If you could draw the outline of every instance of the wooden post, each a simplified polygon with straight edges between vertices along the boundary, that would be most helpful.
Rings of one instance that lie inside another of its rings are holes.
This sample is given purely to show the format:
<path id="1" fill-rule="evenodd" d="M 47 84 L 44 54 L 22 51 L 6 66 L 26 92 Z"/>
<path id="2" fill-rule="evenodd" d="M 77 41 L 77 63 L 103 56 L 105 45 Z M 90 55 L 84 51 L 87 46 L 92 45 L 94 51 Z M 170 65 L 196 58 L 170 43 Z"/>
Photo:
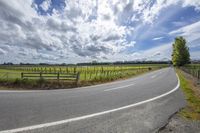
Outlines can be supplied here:
<path id="1" fill-rule="evenodd" d="M 59 78 L 60 74 L 58 71 L 57 75 L 57 79 L 59 82 Z"/>
<path id="2" fill-rule="evenodd" d="M 22 71 L 21 76 L 22 80 L 24 76 L 23 75 L 24 73 Z"/>
<path id="3" fill-rule="evenodd" d="M 78 72 L 76 78 L 76 84 L 78 85 L 79 84 L 80 76 L 80 72 Z"/>
<path id="4" fill-rule="evenodd" d="M 40 72 L 40 79 L 42 79 L 42 72 Z"/>
<path id="5" fill-rule="evenodd" d="M 197 83 L 199 86 L 200 82 L 200 69 L 198 70 L 197 71 L 197 80 L 198 78 Z"/>

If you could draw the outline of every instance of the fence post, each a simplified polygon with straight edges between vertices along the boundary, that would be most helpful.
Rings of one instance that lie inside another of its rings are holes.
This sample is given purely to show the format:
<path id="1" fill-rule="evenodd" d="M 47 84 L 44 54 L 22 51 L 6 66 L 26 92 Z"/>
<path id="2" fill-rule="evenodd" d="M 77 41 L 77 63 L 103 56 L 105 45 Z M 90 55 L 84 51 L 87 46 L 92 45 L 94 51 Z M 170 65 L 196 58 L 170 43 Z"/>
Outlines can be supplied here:
<path id="1" fill-rule="evenodd" d="M 40 72 L 40 79 L 42 79 L 42 72 Z"/>
<path id="2" fill-rule="evenodd" d="M 58 71 L 57 76 L 57 80 L 59 80 L 59 77 L 60 75 Z"/>
<path id="3" fill-rule="evenodd" d="M 200 69 L 198 70 L 197 71 L 197 84 L 200 84 Z"/>
<path id="4" fill-rule="evenodd" d="M 78 72 L 76 78 L 76 84 L 78 85 L 80 78 L 80 72 Z"/>
<path id="5" fill-rule="evenodd" d="M 24 73 L 22 71 L 21 74 L 21 79 L 23 79 L 24 75 L 23 77 Z"/>

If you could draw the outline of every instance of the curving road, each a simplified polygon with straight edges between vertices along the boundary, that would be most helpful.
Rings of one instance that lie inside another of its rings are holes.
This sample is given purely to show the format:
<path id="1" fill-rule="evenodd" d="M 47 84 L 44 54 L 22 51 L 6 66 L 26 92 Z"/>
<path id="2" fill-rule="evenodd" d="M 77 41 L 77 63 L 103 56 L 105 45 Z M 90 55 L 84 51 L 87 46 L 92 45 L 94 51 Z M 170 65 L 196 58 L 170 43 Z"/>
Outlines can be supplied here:
<path id="1" fill-rule="evenodd" d="M 0 132 L 25 132 L 29 131 L 34 132 L 109 132 L 150 132 L 154 131 L 165 124 L 170 115 L 171 115 L 185 105 L 181 91 L 177 89 L 178 85 L 178 80 L 173 68 L 165 68 L 142 75 L 131 79 L 93 86 L 73 89 L 61 90 L 27 91 L 0 91 Z"/>

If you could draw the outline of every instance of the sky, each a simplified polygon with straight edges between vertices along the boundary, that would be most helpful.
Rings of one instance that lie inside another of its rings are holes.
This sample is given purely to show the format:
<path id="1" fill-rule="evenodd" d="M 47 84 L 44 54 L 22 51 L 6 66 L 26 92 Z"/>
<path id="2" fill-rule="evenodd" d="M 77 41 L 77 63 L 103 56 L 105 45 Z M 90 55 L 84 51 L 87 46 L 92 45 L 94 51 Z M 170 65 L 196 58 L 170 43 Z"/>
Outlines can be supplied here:
<path id="1" fill-rule="evenodd" d="M 73 63 L 97 61 L 100 62 L 123 61 L 145 61 L 149 60 L 162 61 L 166 61 L 171 59 L 172 44 L 176 36 L 183 36 L 186 40 L 190 51 L 191 59 L 200 59 L 200 0 L 0 0 L 0 63 L 8 62 L 19 63 Z"/>

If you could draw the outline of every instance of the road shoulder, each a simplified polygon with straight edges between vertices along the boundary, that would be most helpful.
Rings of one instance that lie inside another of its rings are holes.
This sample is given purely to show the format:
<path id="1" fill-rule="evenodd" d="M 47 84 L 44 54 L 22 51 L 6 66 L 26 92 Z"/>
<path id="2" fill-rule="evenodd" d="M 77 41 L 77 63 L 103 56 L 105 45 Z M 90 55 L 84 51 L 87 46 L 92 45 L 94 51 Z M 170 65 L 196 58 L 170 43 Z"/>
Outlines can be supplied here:
<path id="1" fill-rule="evenodd" d="M 167 132 L 176 133 L 199 133 L 200 131 L 200 86 L 197 80 L 190 75 L 180 70 L 177 70 L 177 72 L 179 76 L 181 85 L 181 89 L 183 92 L 187 101 L 187 106 L 176 113 L 170 118 L 168 124 L 163 127 L 159 130 L 159 133 L 169 133 Z"/>

